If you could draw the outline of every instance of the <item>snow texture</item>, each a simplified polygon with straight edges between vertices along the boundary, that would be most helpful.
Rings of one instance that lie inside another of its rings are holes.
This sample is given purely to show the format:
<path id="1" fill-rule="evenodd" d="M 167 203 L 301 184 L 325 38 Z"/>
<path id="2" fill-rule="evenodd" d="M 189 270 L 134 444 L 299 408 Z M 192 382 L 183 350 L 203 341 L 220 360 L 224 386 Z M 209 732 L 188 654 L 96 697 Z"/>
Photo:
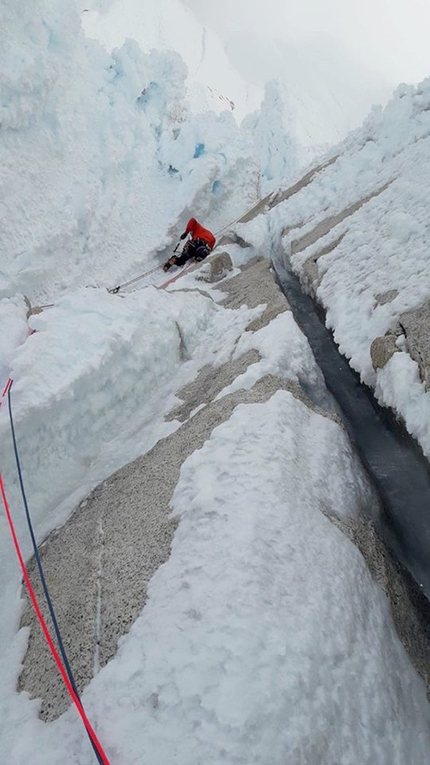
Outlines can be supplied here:
<path id="1" fill-rule="evenodd" d="M 344 143 L 332 149 L 329 156 L 338 159 L 316 175 L 310 183 L 271 210 L 265 217 L 261 215 L 249 223 L 237 226 L 238 235 L 254 246 L 261 246 L 269 237 L 276 251 L 283 248 L 294 269 L 326 309 L 327 321 L 340 348 L 365 383 L 375 387 L 380 403 L 392 406 L 404 420 L 409 431 L 417 437 L 426 455 L 430 457 L 430 427 L 429 408 L 430 394 L 420 379 L 416 362 L 401 353 L 391 360 L 386 369 L 374 371 L 369 349 L 374 339 L 390 331 L 399 334 L 398 321 L 403 313 L 421 307 L 430 297 L 430 262 L 428 256 L 430 226 L 428 217 L 430 122 L 430 78 L 416 87 L 400 85 L 385 110 L 374 109 L 362 127 L 350 135 Z M 393 299 L 385 301 L 379 296 L 387 294 Z"/>
<path id="2" fill-rule="evenodd" d="M 249 189 L 236 201 L 238 217 L 256 197 L 258 173 L 252 137 L 240 131 L 230 112 L 191 115 L 186 96 L 186 66 L 176 52 L 153 50 L 143 53 L 135 41 L 129 40 L 109 54 L 98 43 L 83 36 L 78 15 L 67 2 L 42 0 L 23 8 L 9 0 L 0 8 L 0 23 L 6 33 L 1 62 L 0 84 L 2 95 L 0 126 L 1 201 L 0 210 L 1 232 L 0 298 L 18 290 L 41 302 L 50 302 L 69 288 L 90 284 L 112 286 L 163 261 L 167 249 L 183 229 L 191 211 L 216 231 L 232 219 L 237 178 Z"/>
<path id="3" fill-rule="evenodd" d="M 205 111 L 206 90 L 196 114 L 191 107 L 216 57 L 236 94 L 242 82 L 211 37 L 179 2 L 148 3 L 144 48 L 127 36 L 130 16 L 120 25 L 123 1 L 91 4 L 85 26 L 107 46 L 85 36 L 76 7 L 66 0 L 36 0 L 30 5 L 3 0 L 0 11 L 3 47 L 0 56 L 0 253 L 0 388 L 11 374 L 17 434 L 38 542 L 65 519 L 95 484 L 179 426 L 163 418 L 179 401 L 174 394 L 204 366 L 258 348 L 262 358 L 235 385 L 248 386 L 268 372 L 300 382 L 319 379 L 307 342 L 287 313 L 256 333 L 244 332 L 265 308 L 228 310 L 195 289 L 202 286 L 190 274 L 166 292 L 153 285 L 115 296 L 101 288 L 123 282 L 161 263 L 192 212 L 216 233 L 256 202 L 261 155 L 264 185 L 293 179 L 298 148 L 294 111 L 276 84 L 267 88 L 262 121 L 254 114 L 240 129 L 229 108 L 221 113 Z M 86 708 L 114 764 L 219 763 L 318 765 L 422 765 L 430 746 L 429 715 L 425 691 L 396 636 L 384 594 L 373 582 L 358 551 L 325 516 L 355 516 L 372 498 L 341 426 L 281 391 L 265 404 L 242 406 L 185 462 L 172 503 L 179 524 L 169 561 L 153 576 L 147 605 L 128 635 L 121 640 L 117 657 L 99 672 L 84 694 Z M 380 397 L 400 410 L 430 454 L 427 396 L 409 357 L 399 352 L 377 376 L 370 367 L 369 344 L 403 312 L 428 299 L 428 162 L 430 83 L 399 90 L 385 111 L 374 111 L 364 126 L 336 150 L 341 157 L 307 187 L 270 212 L 237 229 L 254 247 L 233 253 L 235 266 L 258 251 L 270 254 L 269 239 L 287 249 L 325 219 L 390 184 L 351 217 L 291 256 L 298 273 L 317 249 L 344 235 L 340 243 L 318 261 L 318 293 L 340 346 L 367 382 L 377 383 Z M 28 634 L 19 628 L 21 578 L 3 515 L 0 519 L 0 684 L 0 749 L 7 765 L 89 765 L 94 755 L 73 709 L 49 725 L 38 720 L 39 702 L 15 691 Z M 0 410 L 1 467 L 25 556 L 30 555 L 12 458 L 6 406 Z M 186 28 L 201 41 L 185 61 L 166 46 Z M 23 295 L 55 306 L 28 319 Z M 375 295 L 391 288 L 399 292 L 393 301 L 379 306 Z M 192 93 L 186 63 L 200 87 Z"/>

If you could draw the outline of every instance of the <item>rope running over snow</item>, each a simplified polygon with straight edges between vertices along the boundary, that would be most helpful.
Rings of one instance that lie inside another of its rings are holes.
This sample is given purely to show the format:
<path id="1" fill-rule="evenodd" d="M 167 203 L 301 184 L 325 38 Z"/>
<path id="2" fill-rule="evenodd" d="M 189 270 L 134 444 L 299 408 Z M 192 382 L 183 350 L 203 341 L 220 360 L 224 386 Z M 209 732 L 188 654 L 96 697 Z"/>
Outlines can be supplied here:
<path id="1" fill-rule="evenodd" d="M 124 283 L 118 285 L 112 288 L 107 288 L 107 291 L 111 294 L 117 294 L 120 290 L 133 284 L 152 274 L 161 267 L 158 265 L 147 271 Z M 261 200 L 258 200 L 258 202 L 254 203 L 249 209 L 244 212 L 236 219 L 231 222 L 215 233 L 216 238 L 225 231 L 234 225 L 240 222 L 241 218 L 248 214 L 250 212 L 258 205 Z M 53 307 L 55 304 L 47 304 L 45 305 L 39 306 L 41 309 Z"/>
<path id="2" fill-rule="evenodd" d="M 23 558 L 10 511 L 2 475 L 0 471 L 0 492 L 15 549 L 32 604 L 51 652 L 72 700 L 76 707 L 85 727 L 99 765 L 110 765 L 106 755 L 87 717 L 78 693 L 77 687 L 64 645 L 55 611 L 47 584 L 38 550 L 24 485 L 12 412 L 11 391 L 13 381 L 9 378 L 1 395 L 0 409 L 4 399 L 7 395 L 11 431 L 16 465 L 26 518 L 39 575 L 53 625 L 59 648 L 61 660 L 43 616 L 31 583 L 26 565 Z M 123 288 L 135 283 L 158 270 L 160 266 L 158 265 L 148 271 L 114 288 L 107 290 L 112 294 L 116 294 Z M 252 207 L 236 219 L 215 233 L 216 237 L 240 221 L 240 219 L 255 207 L 255 202 Z M 164 284 L 162 288 L 175 281 L 187 268 Z M 53 307 L 55 304 L 47 304 L 39 307 L 44 308 Z"/>
<path id="3" fill-rule="evenodd" d="M 110 765 L 106 755 L 86 715 L 82 705 L 67 655 L 62 638 L 57 619 L 46 581 L 37 546 L 24 486 L 12 413 L 11 392 L 13 381 L 9 379 L 3 392 L 2 399 L 7 393 L 10 425 L 16 464 L 24 507 L 32 544 L 41 582 L 53 624 L 63 662 L 62 663 L 51 637 L 37 601 L 21 552 L 17 538 L 6 495 L 2 476 L 0 472 L 0 488 L 4 507 L 18 558 L 32 603 L 51 651 L 71 697 L 82 719 L 99 765 Z"/>
<path id="4" fill-rule="evenodd" d="M 125 283 L 121 284 L 114 288 L 108 289 L 108 292 L 112 294 L 116 294 L 122 289 L 148 276 L 153 273 L 161 267 L 158 265 L 148 271 L 143 273 L 131 280 Z M 248 214 L 250 212 L 258 205 L 261 200 L 257 200 L 249 209 L 244 212 L 236 219 L 229 223 L 221 229 L 214 234 L 216 238 L 225 231 L 234 225 L 240 222 L 241 218 Z M 50 306 L 41 306 L 44 307 L 52 307 Z"/>

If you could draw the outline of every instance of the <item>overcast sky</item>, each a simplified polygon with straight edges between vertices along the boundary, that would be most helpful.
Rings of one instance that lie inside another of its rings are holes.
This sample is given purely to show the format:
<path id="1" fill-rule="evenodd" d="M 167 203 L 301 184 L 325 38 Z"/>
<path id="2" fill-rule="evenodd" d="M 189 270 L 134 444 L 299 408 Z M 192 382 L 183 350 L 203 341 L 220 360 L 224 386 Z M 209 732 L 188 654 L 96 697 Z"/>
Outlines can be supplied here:
<path id="1" fill-rule="evenodd" d="M 216 31 L 228 42 L 230 36 L 243 32 L 250 35 L 250 46 L 252 46 L 252 37 L 280 38 L 289 42 L 307 42 L 315 37 L 320 38 L 334 37 L 338 44 L 346 48 L 354 58 L 361 60 L 366 67 L 377 71 L 395 84 L 403 81 L 416 83 L 430 74 L 430 0 L 182 0 L 185 4 L 194 10 L 201 20 Z"/>

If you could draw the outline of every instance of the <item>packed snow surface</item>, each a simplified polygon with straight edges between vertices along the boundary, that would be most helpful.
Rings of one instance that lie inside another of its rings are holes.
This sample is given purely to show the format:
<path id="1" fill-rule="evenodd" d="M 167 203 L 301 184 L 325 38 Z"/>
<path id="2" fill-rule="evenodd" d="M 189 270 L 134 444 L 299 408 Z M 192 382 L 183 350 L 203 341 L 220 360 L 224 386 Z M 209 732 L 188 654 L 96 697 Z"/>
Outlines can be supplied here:
<path id="1" fill-rule="evenodd" d="M 398 341 L 399 350 L 383 370 L 373 370 L 370 352 L 372 341 L 395 327 L 402 313 L 418 308 L 430 298 L 430 260 L 428 256 L 430 229 L 428 206 L 430 167 L 430 78 L 416 87 L 400 86 L 385 110 L 375 109 L 361 128 L 330 152 L 337 160 L 314 176 L 313 181 L 267 214 L 237 228 L 239 233 L 257 247 L 270 238 L 276 251 L 284 250 L 294 269 L 302 278 L 304 285 L 308 284 L 307 263 L 317 258 L 316 297 L 326 308 L 328 326 L 333 329 L 335 340 L 365 383 L 374 386 L 380 402 L 391 406 L 404 418 L 408 430 L 418 439 L 426 454 L 430 457 L 430 395 L 420 377 L 417 363 L 405 352 L 401 336 Z M 388 303 L 379 298 L 391 293 Z M 356 211 L 351 208 L 358 203 L 362 205 Z"/>
<path id="2" fill-rule="evenodd" d="M 371 499 L 345 436 L 336 423 L 311 411 L 287 392 L 278 392 L 265 404 L 238 406 L 230 420 L 215 430 L 206 445 L 185 461 L 173 500 L 174 513 L 180 521 L 169 560 L 153 577 L 145 610 L 120 645 L 117 657 L 98 674 L 83 697 L 113 762 L 137 763 L 146 758 L 161 765 L 174 757 L 178 763 L 218 763 L 223 759 L 239 763 L 285 762 L 285 757 L 295 763 L 422 763 L 430 742 L 428 706 L 423 685 L 410 671 L 409 661 L 393 630 L 386 598 L 372 581 L 360 553 L 322 513 L 355 514 Z M 92 756 L 71 711 L 49 726 L 33 720 L 27 705 L 27 720 L 22 720 L 24 702 L 15 696 L 9 708 L 9 720 L 20 712 L 21 737 L 4 736 L 9 763 L 44 762 L 49 751 L 49 762 L 90 762 Z"/>
<path id="3" fill-rule="evenodd" d="M 240 129 L 230 112 L 194 114 L 190 111 L 186 89 L 187 68 L 176 51 L 142 51 L 134 40 L 129 40 L 109 54 L 96 41 L 86 38 L 80 26 L 79 17 L 65 0 L 39 0 L 23 7 L 9 0 L 0 7 L 0 25 L 5 32 L 0 71 L 2 99 L 0 107 L 1 228 L 0 298 L 18 291 L 47 304 L 68 289 L 88 285 L 112 286 L 163 262 L 192 212 L 216 232 L 245 211 L 257 197 L 258 171 L 253 135 Z M 238 181 L 241 187 L 241 194 L 232 193 Z"/>
<path id="4" fill-rule="evenodd" d="M 188 71 L 177 51 L 143 50 L 132 39 L 111 50 L 84 36 L 78 13 L 67 0 L 35 0 L 30 6 L 4 0 L 0 12 L 3 41 L 0 72 L 1 251 L 0 292 L 0 388 L 12 376 L 12 398 L 25 482 L 39 542 L 68 516 L 93 486 L 180 426 L 163 418 L 178 402 L 175 393 L 207 363 L 219 364 L 254 347 L 262 357 L 225 394 L 272 373 L 296 383 L 321 379 L 307 343 L 287 313 L 256 333 L 244 330 L 265 308 L 226 310 L 189 275 L 166 291 L 144 281 L 134 293 L 113 295 L 104 290 L 162 263 L 192 212 L 216 233 L 250 207 L 262 189 L 297 172 L 299 148 L 286 92 L 275 83 L 267 88 L 262 115 L 251 115 L 240 129 L 231 113 L 193 112 L 188 102 Z M 265 404 L 241 406 L 184 465 L 171 507 L 179 522 L 170 559 L 154 575 L 147 604 L 113 660 L 98 673 L 83 698 L 113 765 L 141 763 L 269 763 L 422 765 L 430 748 L 429 715 L 425 692 L 395 634 L 385 597 L 372 581 L 358 551 L 323 514 L 352 517 L 373 504 L 369 488 L 340 425 L 281 391 Z M 417 305 L 428 295 L 426 192 L 429 85 L 401 90 L 384 113 L 378 112 L 339 151 L 341 157 L 313 184 L 243 230 L 255 249 L 231 249 L 236 266 L 254 253 L 270 253 L 270 241 L 287 246 L 323 219 L 390 184 L 352 219 L 325 238 L 344 233 L 343 241 L 320 261 L 321 281 L 318 289 L 339 343 L 366 380 L 375 381 L 368 355 L 370 342 L 400 311 Z M 3 515 L 0 520 L 0 685 L 0 748 L 7 765 L 88 765 L 94 758 L 74 709 L 48 725 L 38 719 L 39 702 L 15 691 L 28 634 L 19 629 L 21 578 Z M 409 417 L 412 391 L 419 421 L 424 392 L 405 354 L 399 353 L 376 379 L 384 397 L 399 401 Z M 0 410 L 1 467 L 25 557 L 30 555 L 13 461 L 6 405 Z M 172 0 L 170 4 L 201 40 L 201 75 L 217 51 L 216 39 L 204 36 L 188 11 Z M 54 306 L 29 318 L 23 295 Z M 391 287 L 400 291 L 393 303 L 375 307 L 374 295 Z M 151 4 L 151 20 L 161 19 L 154 44 L 174 33 Z M 100 3 L 93 13 L 118 12 L 119 2 Z M 313 245 L 293 257 L 294 268 L 300 270 Z M 224 74 L 238 84 L 223 58 Z"/>
<path id="5" fill-rule="evenodd" d="M 88 36 L 99 40 L 108 51 L 122 45 L 125 39 L 130 38 L 136 40 L 144 51 L 165 49 L 177 51 L 188 67 L 188 93 L 193 111 L 206 111 L 210 109 L 216 111 L 231 110 L 240 118 L 253 109 L 258 107 L 261 96 L 261 89 L 249 85 L 231 64 L 220 40 L 210 29 L 200 23 L 192 12 L 179 0 L 147 0 L 144 5 L 138 0 L 113 0 L 108 4 L 95 0 L 90 0 L 81 16 L 83 26 Z"/>

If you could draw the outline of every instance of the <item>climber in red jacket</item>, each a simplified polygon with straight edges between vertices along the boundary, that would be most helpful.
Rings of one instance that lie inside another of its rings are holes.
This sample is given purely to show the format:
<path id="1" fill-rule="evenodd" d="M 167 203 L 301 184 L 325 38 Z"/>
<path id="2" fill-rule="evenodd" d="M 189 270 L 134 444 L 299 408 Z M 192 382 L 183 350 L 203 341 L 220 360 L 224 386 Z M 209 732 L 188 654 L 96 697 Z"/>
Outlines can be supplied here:
<path id="1" fill-rule="evenodd" d="M 182 251 L 179 255 L 173 255 L 163 266 L 163 271 L 168 271 L 172 265 L 184 265 L 192 256 L 198 262 L 206 258 L 213 248 L 216 240 L 213 234 L 208 230 L 204 228 L 192 217 L 188 222 L 185 232 L 181 235 L 180 239 L 184 240 L 189 234 L 191 238 L 185 245 Z"/>

